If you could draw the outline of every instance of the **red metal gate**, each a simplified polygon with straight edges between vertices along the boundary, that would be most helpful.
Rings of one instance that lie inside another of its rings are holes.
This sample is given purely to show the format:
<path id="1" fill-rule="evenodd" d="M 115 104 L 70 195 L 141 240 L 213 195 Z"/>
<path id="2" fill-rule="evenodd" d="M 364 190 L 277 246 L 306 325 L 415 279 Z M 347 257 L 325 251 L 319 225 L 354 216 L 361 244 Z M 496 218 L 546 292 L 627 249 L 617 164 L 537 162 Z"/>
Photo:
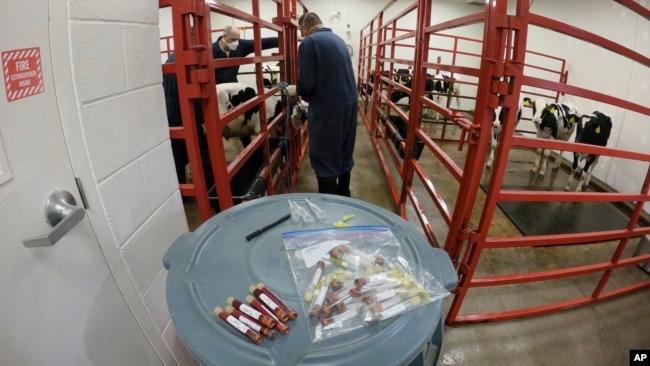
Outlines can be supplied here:
<path id="1" fill-rule="evenodd" d="M 252 14 L 247 13 L 222 3 L 199 0 L 159 0 L 159 8 L 171 7 L 174 49 L 177 61 L 162 65 L 163 73 L 176 73 L 177 79 L 183 126 L 170 128 L 170 138 L 175 139 L 185 139 L 193 180 L 193 184 L 180 184 L 181 195 L 196 198 L 201 221 L 205 221 L 214 215 L 209 200 L 199 148 L 193 100 L 200 99 L 204 117 L 210 157 L 219 207 L 223 210 L 233 205 L 230 181 L 258 148 L 263 148 L 265 164 L 260 176 L 266 182 L 266 190 L 269 195 L 285 190 L 292 190 L 307 146 L 306 129 L 295 130 L 291 125 L 283 123 L 287 116 L 287 107 L 272 121 L 267 123 L 265 108 L 260 108 L 261 133 L 229 164 L 226 160 L 221 130 L 235 118 L 261 103 L 270 96 L 281 91 L 279 86 L 266 91 L 263 86 L 262 64 L 266 62 L 278 62 L 280 66 L 280 81 L 294 83 L 297 76 L 297 65 L 292 62 L 297 57 L 297 24 L 298 4 L 303 12 L 308 11 L 300 0 L 276 0 L 277 17 L 270 22 L 260 18 L 259 0 L 252 0 Z M 211 12 L 228 16 L 251 24 L 255 45 L 255 56 L 245 58 L 212 59 L 212 47 L 210 19 Z M 240 106 L 220 115 L 218 108 L 214 68 L 254 63 L 257 77 L 258 96 Z M 261 56 L 261 28 L 277 32 L 279 40 L 279 55 Z M 288 155 L 283 158 L 279 151 L 270 154 L 268 141 L 272 131 L 287 137 Z M 280 171 L 274 174 L 273 167 L 280 165 Z M 194 36 L 190 31 L 190 26 L 194 26 Z"/>
<path id="2" fill-rule="evenodd" d="M 528 27 L 535 26 L 572 37 L 620 55 L 643 67 L 650 67 L 650 59 L 640 53 L 584 30 L 530 12 L 529 1 L 518 0 L 514 12 L 508 12 L 506 0 L 491 0 L 486 7 L 477 13 L 432 24 L 431 17 L 437 1 L 420 0 L 408 5 L 389 20 L 384 20 L 385 11 L 395 3 L 391 0 L 361 32 L 359 69 L 360 109 L 380 159 L 400 215 L 407 219 L 407 203 L 411 204 L 413 211 L 432 245 L 443 247 L 458 266 L 459 282 L 447 319 L 449 324 L 503 320 L 551 312 L 591 303 L 650 287 L 650 279 L 606 290 L 612 272 L 650 259 L 650 254 L 624 258 L 622 254 L 632 239 L 650 233 L 639 219 L 644 205 L 649 201 L 650 168 L 639 191 L 626 193 L 507 190 L 502 188 L 509 154 L 513 148 L 550 149 L 587 153 L 646 163 L 650 162 L 650 154 L 609 147 L 605 148 L 569 142 L 552 141 L 513 135 L 520 94 L 541 95 L 534 90 L 547 90 L 546 98 L 557 100 L 562 93 L 611 105 L 648 116 L 649 107 L 569 84 L 564 63 L 556 78 L 534 76 L 525 60 L 539 54 L 527 49 Z M 633 207 L 626 227 L 619 230 L 599 231 L 564 235 L 494 236 L 490 232 L 498 202 L 627 202 Z M 460 315 L 460 309 L 470 289 L 529 284 L 577 277 L 585 274 L 600 275 L 588 297 L 577 293 L 573 299 L 549 301 L 543 304 L 516 309 Z M 486 276 L 478 275 L 477 269 L 486 250 L 503 250 L 511 248 L 554 247 L 567 244 L 593 245 L 605 241 L 618 242 L 607 260 L 557 269 L 536 270 L 532 268 L 514 274 L 501 267 Z M 439 70 L 476 78 L 475 108 L 473 117 L 439 104 L 423 95 L 429 70 Z M 448 63 L 430 61 L 430 41 L 444 32 L 472 24 L 484 24 L 480 61 L 473 65 L 456 65 L 454 56 Z M 457 150 L 465 153 L 461 164 L 442 147 L 446 136 L 432 138 L 423 130 L 421 120 L 423 106 L 441 113 L 448 124 L 460 133 Z M 483 168 L 490 142 L 494 111 L 500 105 L 505 113 L 502 135 L 489 181 L 488 194 L 481 208 L 477 201 Z M 433 173 L 412 155 L 412 147 L 416 138 L 420 139 L 433 155 L 439 170 L 434 174 L 449 174 L 459 184 L 456 191 L 436 185 L 430 177 Z M 405 151 L 401 161 L 392 148 L 388 137 L 396 131 L 385 120 L 390 112 L 408 122 L 407 137 L 399 144 Z M 394 80 L 393 64 L 412 65 L 412 88 L 408 88 Z M 618 0 L 617 2 L 639 16 L 640 21 L 650 20 L 650 11 L 632 0 Z M 408 115 L 388 98 L 395 89 L 411 95 Z M 406 39 L 412 39 L 413 59 L 395 58 L 395 50 Z M 416 30 L 403 29 L 398 23 L 411 13 L 416 13 Z M 427 196 L 421 199 L 413 188 L 415 173 Z M 445 224 L 448 232 L 435 232 L 430 216 Z M 371 85 L 375 92 L 370 99 L 363 84 Z M 425 210 L 428 198 L 433 201 L 434 210 Z M 385 150 L 395 167 L 390 167 Z M 384 88 L 387 96 L 380 94 Z"/>

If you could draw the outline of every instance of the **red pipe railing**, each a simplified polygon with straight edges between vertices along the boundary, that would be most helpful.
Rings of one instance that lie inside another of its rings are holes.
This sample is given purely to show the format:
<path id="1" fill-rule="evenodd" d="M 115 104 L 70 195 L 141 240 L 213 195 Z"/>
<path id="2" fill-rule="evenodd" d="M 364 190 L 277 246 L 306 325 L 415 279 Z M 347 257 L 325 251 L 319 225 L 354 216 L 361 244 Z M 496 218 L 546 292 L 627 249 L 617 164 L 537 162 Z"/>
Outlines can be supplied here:
<path id="1" fill-rule="evenodd" d="M 264 89 L 262 81 L 262 62 L 280 62 L 280 79 L 293 82 L 297 75 L 295 64 L 291 64 L 285 55 L 289 54 L 294 60 L 297 52 L 296 0 L 277 1 L 277 17 L 270 22 L 261 18 L 259 0 L 252 0 L 252 15 L 233 7 L 213 1 L 193 0 L 162 0 L 158 3 L 161 8 L 171 6 L 173 34 L 170 38 L 163 37 L 169 51 L 169 39 L 174 40 L 176 58 L 175 62 L 162 65 L 163 74 L 174 72 L 177 76 L 183 126 L 170 128 L 170 138 L 186 140 L 193 180 L 193 184 L 180 184 L 181 195 L 196 197 L 201 220 L 205 221 L 213 215 L 209 200 L 198 143 L 193 99 L 200 98 L 204 117 L 204 122 L 219 208 L 223 210 L 234 204 L 230 185 L 230 181 L 254 153 L 261 147 L 264 155 L 264 164 L 259 175 L 265 180 L 268 194 L 293 189 L 298 171 L 305 153 L 307 141 L 303 138 L 306 128 L 297 131 L 289 124 L 283 124 L 288 112 L 285 105 L 281 114 L 267 123 L 266 108 L 259 108 L 261 133 L 230 163 L 226 162 L 222 133 L 222 128 L 240 115 L 263 102 L 272 95 L 280 91 L 279 86 L 268 90 Z M 245 58 L 212 59 L 212 33 L 219 30 L 211 30 L 209 16 L 211 11 L 253 24 L 245 29 L 253 29 L 255 56 Z M 258 95 L 249 101 L 227 112 L 219 113 L 216 91 L 217 87 L 213 70 L 217 68 L 254 63 L 257 82 Z M 261 27 L 278 32 L 280 55 L 261 56 Z M 273 131 L 287 136 L 288 154 L 283 162 L 278 150 L 270 152 L 268 140 Z M 272 166 L 281 165 L 279 174 L 275 182 Z M 190 23 L 194 26 L 194 36 L 190 31 Z M 305 12 L 306 7 L 299 2 Z"/>

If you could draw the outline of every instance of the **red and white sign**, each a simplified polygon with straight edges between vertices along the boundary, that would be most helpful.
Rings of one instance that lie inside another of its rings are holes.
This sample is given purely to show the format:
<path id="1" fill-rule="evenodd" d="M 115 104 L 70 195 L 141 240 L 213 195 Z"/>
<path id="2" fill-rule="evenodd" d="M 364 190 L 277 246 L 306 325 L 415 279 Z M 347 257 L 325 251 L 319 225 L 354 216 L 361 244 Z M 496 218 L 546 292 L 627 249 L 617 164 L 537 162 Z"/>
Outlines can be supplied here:
<path id="1" fill-rule="evenodd" d="M 2 52 L 2 59 L 4 76 L 6 93 L 8 102 L 11 102 L 23 98 L 37 94 L 42 93 L 44 90 L 41 65 L 40 48 L 30 48 L 6 51 Z"/>

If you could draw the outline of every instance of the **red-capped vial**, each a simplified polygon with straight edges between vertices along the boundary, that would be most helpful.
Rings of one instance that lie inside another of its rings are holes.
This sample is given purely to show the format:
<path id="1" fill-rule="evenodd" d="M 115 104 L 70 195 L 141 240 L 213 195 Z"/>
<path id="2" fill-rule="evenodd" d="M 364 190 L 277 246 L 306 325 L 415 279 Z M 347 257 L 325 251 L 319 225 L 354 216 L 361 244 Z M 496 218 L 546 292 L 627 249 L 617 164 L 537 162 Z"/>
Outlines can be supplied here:
<path id="1" fill-rule="evenodd" d="M 247 303 L 252 307 L 275 320 L 277 330 L 283 335 L 289 334 L 290 327 L 286 325 L 279 319 L 267 308 L 261 303 L 257 299 L 250 295 L 249 294 L 246 298 Z"/>
<path id="2" fill-rule="evenodd" d="M 294 320 L 297 316 L 297 312 L 292 308 L 276 294 L 266 286 L 262 283 L 258 283 L 257 288 L 264 292 L 268 296 L 282 308 L 288 315 L 290 320 Z"/>
<path id="3" fill-rule="evenodd" d="M 227 299 L 227 304 L 232 306 L 248 316 L 262 324 L 264 326 L 271 329 L 275 327 L 276 323 L 274 319 L 262 313 L 248 305 L 232 297 Z"/>
<path id="4" fill-rule="evenodd" d="M 277 302 L 276 302 L 269 296 L 260 289 L 253 285 L 249 289 L 250 293 L 252 294 L 270 310 L 285 324 L 289 319 L 289 315 L 281 308 Z"/>
<path id="5" fill-rule="evenodd" d="M 250 318 L 231 305 L 227 305 L 225 309 L 226 313 L 233 316 L 247 326 L 253 330 L 261 334 L 269 339 L 274 339 L 277 335 L 277 331 L 273 329 L 269 329 L 256 321 Z"/>
<path id="6" fill-rule="evenodd" d="M 235 317 L 229 314 L 220 307 L 215 307 L 214 311 L 215 315 L 216 315 L 244 335 L 255 344 L 258 345 L 262 342 L 262 336 L 243 323 Z"/>

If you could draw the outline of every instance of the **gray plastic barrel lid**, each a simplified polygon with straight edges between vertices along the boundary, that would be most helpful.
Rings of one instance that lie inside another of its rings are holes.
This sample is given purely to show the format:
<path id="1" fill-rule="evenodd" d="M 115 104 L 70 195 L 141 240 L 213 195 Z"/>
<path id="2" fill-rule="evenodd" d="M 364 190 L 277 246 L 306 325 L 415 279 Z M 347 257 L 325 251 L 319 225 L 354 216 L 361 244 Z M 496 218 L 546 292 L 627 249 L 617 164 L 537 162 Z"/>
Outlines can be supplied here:
<path id="1" fill-rule="evenodd" d="M 193 356 L 203 365 L 403 365 L 415 358 L 432 335 L 441 317 L 442 301 L 437 301 L 389 320 L 315 343 L 311 342 L 308 332 L 308 317 L 301 313 L 302 308 L 282 239 L 282 232 L 328 228 L 332 227 L 321 223 L 302 224 L 286 221 L 248 242 L 244 239 L 246 235 L 288 213 L 287 199 L 299 200 L 307 197 L 327 212 L 326 222 L 332 223 L 349 214 L 356 214 L 351 225 L 387 225 L 402 244 L 404 253 L 412 261 L 422 264 L 450 291 L 456 284 L 456 273 L 447 254 L 443 250 L 431 248 L 425 238 L 414 226 L 387 210 L 356 199 L 329 195 L 311 194 L 284 194 L 262 198 L 230 208 L 208 220 L 195 231 L 180 236 L 165 254 L 163 261 L 168 272 L 167 285 L 167 303 L 174 325 Z M 263 282 L 299 313 L 296 319 L 287 323 L 291 328 L 290 333 L 272 340 L 264 339 L 261 345 L 255 345 L 223 321 L 212 314 L 215 306 L 225 307 L 227 298 L 232 296 L 244 303 L 250 285 Z"/>

